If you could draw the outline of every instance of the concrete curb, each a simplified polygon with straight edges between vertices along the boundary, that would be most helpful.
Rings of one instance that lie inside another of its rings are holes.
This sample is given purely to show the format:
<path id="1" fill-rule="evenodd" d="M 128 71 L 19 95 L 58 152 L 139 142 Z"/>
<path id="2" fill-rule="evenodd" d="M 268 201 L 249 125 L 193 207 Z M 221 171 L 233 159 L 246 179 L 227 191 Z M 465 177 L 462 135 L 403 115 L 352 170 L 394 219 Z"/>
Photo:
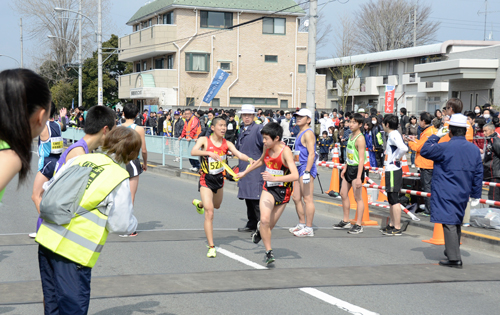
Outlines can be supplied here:
<path id="1" fill-rule="evenodd" d="M 484 234 L 487 230 L 475 228 L 462 228 L 462 246 L 494 252 L 500 254 L 500 237 Z M 327 196 L 329 195 L 314 194 L 315 200 L 316 210 L 325 214 L 330 214 L 336 218 L 341 218 L 343 214 L 341 206 L 341 200 Z M 421 221 L 413 221 L 403 214 L 402 219 L 409 222 L 406 232 L 411 235 L 419 236 L 423 239 L 430 239 L 433 234 L 434 224 L 430 222 L 428 218 L 421 218 Z M 177 177 L 195 182 L 199 181 L 199 176 L 186 170 L 181 170 L 175 167 L 158 165 L 147 169 L 151 172 L 172 177 Z M 388 210 L 373 206 L 369 206 L 370 218 L 378 222 L 381 227 L 385 227 L 387 218 L 389 214 Z M 233 191 L 238 191 L 237 183 L 226 180 L 223 188 Z M 354 218 L 355 211 L 351 209 L 350 217 Z M 335 223 L 333 219 L 331 224 Z"/>

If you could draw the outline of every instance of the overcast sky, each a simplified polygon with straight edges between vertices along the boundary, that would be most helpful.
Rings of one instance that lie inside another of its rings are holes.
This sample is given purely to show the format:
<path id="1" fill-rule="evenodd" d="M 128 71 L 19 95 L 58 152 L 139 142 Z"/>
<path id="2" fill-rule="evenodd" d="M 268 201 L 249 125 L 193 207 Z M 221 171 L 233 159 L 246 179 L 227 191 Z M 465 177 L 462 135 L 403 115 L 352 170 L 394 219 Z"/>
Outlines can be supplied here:
<path id="1" fill-rule="evenodd" d="M 437 34 L 436 42 L 442 42 L 448 40 L 482 40 L 484 31 L 484 14 L 478 16 L 478 11 L 485 12 L 485 0 L 419 0 L 424 4 L 430 4 L 432 8 L 432 20 L 441 21 L 441 26 Z M 1 37 L 0 54 L 10 56 L 20 61 L 19 14 L 11 9 L 7 0 L 0 0 L 0 13 Z M 131 32 L 131 27 L 124 25 L 128 20 L 146 1 L 142 0 L 110 0 L 112 4 L 111 16 L 113 33 L 122 36 Z M 359 8 L 360 4 L 368 2 L 368 0 L 342 0 L 338 1 L 324 0 L 319 0 L 319 8 L 327 14 L 329 22 L 335 26 L 340 16 L 347 14 L 352 14 Z M 488 14 L 487 31 L 488 35 L 492 30 L 493 40 L 500 40 L 500 0 L 488 0 L 488 11 L 492 11 Z M 25 54 L 24 59 L 25 67 L 29 67 L 33 64 L 28 52 L 36 51 L 37 39 L 24 41 Z M 17 62 L 0 55 L 0 70 L 17 67 Z M 332 57 L 333 45 L 330 44 L 318 51 L 318 58 Z M 109 38 L 105 36 L 104 41 Z"/>

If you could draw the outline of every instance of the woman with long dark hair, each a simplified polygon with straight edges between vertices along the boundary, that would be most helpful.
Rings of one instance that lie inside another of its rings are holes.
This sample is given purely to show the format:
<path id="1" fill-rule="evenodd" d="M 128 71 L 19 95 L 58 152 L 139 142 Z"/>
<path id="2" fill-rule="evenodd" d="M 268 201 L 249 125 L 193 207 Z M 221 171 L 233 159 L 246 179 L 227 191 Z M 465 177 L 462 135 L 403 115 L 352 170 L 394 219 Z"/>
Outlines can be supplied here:
<path id="1" fill-rule="evenodd" d="M 37 137 L 44 129 L 50 113 L 51 97 L 51 93 L 45 80 L 33 71 L 25 69 L 13 69 L 0 72 L 0 165 L 2 165 L 0 173 L 0 202 L 2 198 L 4 190 L 8 183 L 19 173 L 19 185 L 25 181 L 30 170 L 31 150 L 31 146 L 33 138 Z"/>

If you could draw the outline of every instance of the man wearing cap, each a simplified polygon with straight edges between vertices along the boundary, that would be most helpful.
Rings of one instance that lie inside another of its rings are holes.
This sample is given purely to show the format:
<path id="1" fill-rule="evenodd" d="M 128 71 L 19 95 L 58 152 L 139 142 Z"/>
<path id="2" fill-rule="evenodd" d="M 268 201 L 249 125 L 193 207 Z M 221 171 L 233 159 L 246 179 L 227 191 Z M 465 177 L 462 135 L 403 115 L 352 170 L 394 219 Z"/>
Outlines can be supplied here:
<path id="1" fill-rule="evenodd" d="M 289 229 L 290 233 L 298 237 L 311 237 L 315 235 L 312 227 L 315 210 L 313 199 L 314 184 L 314 180 L 317 175 L 316 160 L 316 138 L 313 129 L 309 128 L 312 118 L 312 114 L 310 110 L 304 108 L 294 114 L 295 118 L 300 129 L 300 133 L 297 136 L 294 149 L 294 156 L 299 174 L 299 180 L 294 182 L 294 188 L 292 197 L 295 204 L 299 222 L 295 227 Z"/>
<path id="2" fill-rule="evenodd" d="M 453 114 L 449 122 L 449 134 L 450 139 L 448 142 L 438 143 L 441 137 L 445 136 L 448 132 L 446 127 L 441 128 L 436 135 L 431 135 L 420 151 L 421 156 L 434 162 L 434 169 L 432 178 L 431 199 L 431 223 L 442 223 L 445 241 L 445 255 L 448 259 L 440 261 L 438 265 L 457 268 L 462 268 L 460 249 L 461 226 L 469 198 L 472 206 L 478 205 L 482 190 L 483 167 L 479 148 L 466 140 L 465 136 L 468 128 L 467 117 L 461 114 Z"/>
<path id="3" fill-rule="evenodd" d="M 239 189 L 237 198 L 245 200 L 247 208 L 247 215 L 248 221 L 244 228 L 238 228 L 238 232 L 254 232 L 257 228 L 257 224 L 260 219 L 260 213 L 259 202 L 262 191 L 263 181 L 261 173 L 265 171 L 265 164 L 258 171 L 252 172 L 243 178 L 239 180 L 238 185 Z M 240 131 L 236 144 L 236 148 L 241 152 L 245 154 L 253 160 L 257 160 L 261 157 L 263 150 L 263 139 L 261 133 L 263 126 L 262 124 L 257 124 L 254 120 L 256 112 L 253 105 L 242 105 L 242 109 L 239 113 L 242 117 L 243 125 Z M 239 171 L 247 169 L 248 163 L 239 159 Z"/>

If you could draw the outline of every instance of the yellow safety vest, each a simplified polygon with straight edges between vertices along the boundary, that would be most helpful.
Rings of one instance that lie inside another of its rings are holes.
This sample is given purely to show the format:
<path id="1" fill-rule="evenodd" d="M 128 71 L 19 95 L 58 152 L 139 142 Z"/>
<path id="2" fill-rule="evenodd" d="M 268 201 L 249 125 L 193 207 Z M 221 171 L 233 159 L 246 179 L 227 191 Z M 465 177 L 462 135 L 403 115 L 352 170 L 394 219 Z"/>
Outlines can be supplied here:
<path id="1" fill-rule="evenodd" d="M 49 223 L 44 221 L 38 230 L 35 241 L 55 253 L 83 266 L 92 268 L 95 264 L 106 241 L 108 234 L 106 229 L 107 215 L 100 212 L 97 207 L 119 184 L 129 177 L 128 172 L 117 164 L 110 158 L 103 154 L 87 154 L 79 157 L 71 164 L 83 167 L 92 167 L 87 186 L 74 217 L 69 224 L 59 225 Z"/>

